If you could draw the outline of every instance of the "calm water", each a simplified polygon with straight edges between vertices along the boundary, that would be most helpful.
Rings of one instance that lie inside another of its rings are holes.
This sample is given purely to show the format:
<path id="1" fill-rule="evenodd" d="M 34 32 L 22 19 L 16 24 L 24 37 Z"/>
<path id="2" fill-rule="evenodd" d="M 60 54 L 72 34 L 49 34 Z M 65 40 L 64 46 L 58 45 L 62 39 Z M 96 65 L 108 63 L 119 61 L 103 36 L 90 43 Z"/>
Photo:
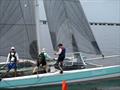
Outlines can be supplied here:
<path id="1" fill-rule="evenodd" d="M 108 80 L 104 80 L 92 81 L 79 83 L 69 84 L 68 86 L 69 90 L 120 90 L 120 77 L 118 78 Z M 58 86 L 52 86 L 38 87 L 32 87 L 20 89 L 11 89 L 14 90 L 61 90 L 61 85 L 56 85 Z"/>

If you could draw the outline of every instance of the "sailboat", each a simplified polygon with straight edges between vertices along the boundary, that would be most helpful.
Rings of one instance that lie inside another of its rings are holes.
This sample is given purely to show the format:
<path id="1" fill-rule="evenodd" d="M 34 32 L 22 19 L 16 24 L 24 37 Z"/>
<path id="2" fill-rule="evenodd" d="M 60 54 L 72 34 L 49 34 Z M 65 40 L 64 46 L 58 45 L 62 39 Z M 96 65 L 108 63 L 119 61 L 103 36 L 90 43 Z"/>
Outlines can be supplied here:
<path id="1" fill-rule="evenodd" d="M 49 45 L 51 50 L 55 50 L 58 43 L 63 43 L 66 48 L 68 54 L 72 52 L 74 57 L 72 60 L 73 61 L 75 60 L 84 66 L 84 62 L 81 53 L 82 52 L 89 54 L 95 54 L 102 55 L 102 53 L 95 39 L 84 13 L 79 0 L 43 0 L 43 4 L 44 6 L 47 19 L 48 22 L 43 22 L 43 25 L 44 24 L 48 23 L 49 33 L 49 39 L 51 43 Z M 41 26 L 41 24 L 39 23 L 37 11 L 39 6 L 37 2 L 39 0 L 10 0 L 4 1 L 6 0 L 1 0 L 0 6 L 2 11 L 0 11 L 5 13 L 1 14 L 0 12 L 0 55 L 2 56 L 6 56 L 9 50 L 10 46 L 14 46 L 16 47 L 20 57 L 21 58 L 26 60 L 27 59 L 35 60 L 41 48 L 45 46 L 43 42 L 45 42 L 42 40 L 46 40 L 46 38 L 42 38 L 39 32 L 40 30 L 39 26 Z M 92 80 L 105 79 L 103 78 L 119 77 L 120 75 L 120 65 L 111 65 L 113 66 L 95 67 L 91 68 L 79 69 L 66 71 L 65 70 L 63 74 L 59 74 L 59 71 L 46 73 L 42 74 L 30 75 L 14 77 L 6 78 L 2 78 L 0 82 L 0 88 L 7 88 L 5 89 L 14 88 L 21 88 L 39 86 L 43 86 L 61 84 L 62 80 L 66 80 L 69 83 L 73 83 Z M 6 4 L 4 5 L 2 7 L 2 4 Z M 37 18 L 32 18 L 32 17 L 36 17 Z M 74 65 L 74 62 L 71 63 Z M 6 10 L 5 12 L 2 10 Z"/>

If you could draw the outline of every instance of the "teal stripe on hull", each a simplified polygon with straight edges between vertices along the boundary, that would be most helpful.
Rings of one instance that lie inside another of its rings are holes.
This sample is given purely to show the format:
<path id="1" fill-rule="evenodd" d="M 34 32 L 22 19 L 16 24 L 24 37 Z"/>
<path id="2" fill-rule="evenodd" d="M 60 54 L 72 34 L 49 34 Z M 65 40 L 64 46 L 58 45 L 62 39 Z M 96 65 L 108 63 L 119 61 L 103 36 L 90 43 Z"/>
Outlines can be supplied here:
<path id="1" fill-rule="evenodd" d="M 67 80 L 69 83 L 69 81 L 73 81 L 83 79 L 91 78 L 96 77 L 109 75 L 114 74 L 120 74 L 120 66 L 116 66 L 116 67 L 105 68 L 96 70 L 81 71 L 79 70 L 78 72 L 70 73 L 65 73 L 61 75 L 60 74 L 58 75 L 45 76 L 36 78 L 28 78 L 30 79 L 26 78 L 28 79 L 23 78 L 25 79 L 11 80 L 7 80 L 9 81 L 5 80 L 4 82 L 4 80 L 0 82 L 0 88 L 12 88 L 25 87 L 29 86 L 40 85 L 45 84 L 43 85 L 47 84 L 45 85 L 52 83 L 61 83 L 63 79 L 64 80 Z"/>

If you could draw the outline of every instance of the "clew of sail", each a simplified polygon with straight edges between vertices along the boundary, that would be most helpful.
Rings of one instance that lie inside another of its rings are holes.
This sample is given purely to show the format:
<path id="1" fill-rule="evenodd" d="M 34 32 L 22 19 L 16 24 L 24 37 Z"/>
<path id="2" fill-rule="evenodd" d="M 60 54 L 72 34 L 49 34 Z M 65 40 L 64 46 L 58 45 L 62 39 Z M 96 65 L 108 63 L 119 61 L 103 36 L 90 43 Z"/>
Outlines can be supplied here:
<path id="1" fill-rule="evenodd" d="M 43 0 L 45 9 L 46 15 L 48 22 L 49 29 L 51 36 L 52 41 L 54 49 L 55 49 L 58 43 L 63 43 L 66 48 L 67 48 L 67 52 L 82 52 L 92 54 L 101 54 L 101 52 L 96 41 L 94 37 L 91 29 L 84 13 L 81 5 L 79 0 Z"/>

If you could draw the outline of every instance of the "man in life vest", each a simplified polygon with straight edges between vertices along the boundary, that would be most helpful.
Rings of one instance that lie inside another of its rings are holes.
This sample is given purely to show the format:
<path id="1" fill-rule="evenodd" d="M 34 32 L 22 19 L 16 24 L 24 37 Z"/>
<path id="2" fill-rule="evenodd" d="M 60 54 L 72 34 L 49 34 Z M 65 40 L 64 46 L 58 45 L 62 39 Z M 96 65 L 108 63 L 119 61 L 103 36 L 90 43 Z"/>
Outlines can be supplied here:
<path id="1" fill-rule="evenodd" d="M 15 49 L 15 47 L 11 47 L 11 51 L 9 53 L 7 59 L 7 63 L 6 61 L 8 69 L 7 68 L 6 76 L 8 72 L 12 69 L 14 69 L 14 75 L 16 78 L 17 70 L 17 65 L 19 58 L 19 57 Z"/>
<path id="2" fill-rule="evenodd" d="M 55 65 L 56 67 L 57 65 L 60 70 L 60 74 L 64 73 L 63 72 L 63 61 L 65 58 L 66 49 L 64 48 L 63 44 L 59 43 L 61 44 L 58 44 L 58 52 L 54 54 L 59 56 L 58 57 L 56 64 Z"/>
<path id="3" fill-rule="evenodd" d="M 41 67 L 42 65 L 42 67 L 45 71 L 46 73 L 50 71 L 49 70 L 46 60 L 49 59 L 51 59 L 51 57 L 46 53 L 45 48 L 43 48 L 38 57 L 37 64 L 35 68 L 33 70 L 33 74 L 34 74 L 38 73 L 40 65 Z"/>

